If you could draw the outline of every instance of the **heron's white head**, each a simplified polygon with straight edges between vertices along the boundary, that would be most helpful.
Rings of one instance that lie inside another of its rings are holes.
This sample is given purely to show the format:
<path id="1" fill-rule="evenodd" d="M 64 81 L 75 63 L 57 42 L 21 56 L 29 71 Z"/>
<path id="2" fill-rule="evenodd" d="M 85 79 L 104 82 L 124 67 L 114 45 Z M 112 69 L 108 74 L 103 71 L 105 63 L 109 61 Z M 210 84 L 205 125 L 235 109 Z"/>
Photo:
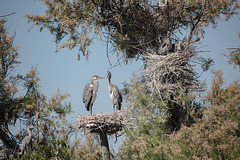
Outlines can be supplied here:
<path id="1" fill-rule="evenodd" d="M 34 129 L 35 127 L 31 125 L 28 125 L 27 128 L 30 129 Z"/>
<path id="2" fill-rule="evenodd" d="M 94 75 L 91 77 L 91 81 L 98 81 L 98 79 L 104 79 L 104 77 L 100 77 L 96 75 Z"/>
<path id="3" fill-rule="evenodd" d="M 35 127 L 31 125 L 28 125 L 27 128 L 28 134 L 31 135 L 32 128 L 33 130 Z"/>

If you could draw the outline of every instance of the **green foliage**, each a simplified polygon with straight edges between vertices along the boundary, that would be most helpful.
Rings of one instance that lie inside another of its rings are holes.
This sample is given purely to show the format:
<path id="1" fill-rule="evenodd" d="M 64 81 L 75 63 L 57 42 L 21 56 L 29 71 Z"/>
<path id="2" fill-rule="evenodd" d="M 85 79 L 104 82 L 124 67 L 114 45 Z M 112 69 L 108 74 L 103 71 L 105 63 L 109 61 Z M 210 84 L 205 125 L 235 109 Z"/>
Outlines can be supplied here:
<path id="1" fill-rule="evenodd" d="M 240 48 L 237 49 L 231 52 L 229 56 L 230 56 L 230 64 L 234 63 L 236 65 L 240 66 Z"/>
<path id="2" fill-rule="evenodd" d="M 80 144 L 77 132 L 79 131 L 72 124 L 67 121 L 67 117 L 71 112 L 71 104 L 65 100 L 71 95 L 61 93 L 59 89 L 56 94 L 49 98 L 41 92 L 39 84 L 40 78 L 37 70 L 37 66 L 31 68 L 30 71 L 23 76 L 19 74 L 17 75 L 12 74 L 12 72 L 20 62 L 18 60 L 18 56 L 17 47 L 13 45 L 14 36 L 8 37 L 5 28 L 5 20 L 0 20 L 0 67 L 0 121 L 0 137 L 2 141 L 8 148 L 12 148 L 11 152 L 4 158 L 15 159 L 62 159 L 74 160 L 77 159 L 101 159 L 101 154 L 100 149 L 95 140 L 87 136 L 87 144 Z M 30 155 L 20 155 L 20 150 L 17 141 L 21 142 L 24 136 L 26 136 L 26 130 L 21 131 L 13 136 L 8 129 L 10 125 L 14 125 L 16 121 L 21 122 L 22 126 L 31 125 L 35 127 L 32 132 L 32 136 L 34 149 Z M 1 153 L 4 153 L 5 147 L 1 147 Z M 75 138 L 73 141 L 73 136 L 75 133 Z"/>
<path id="3" fill-rule="evenodd" d="M 131 84 L 126 85 L 124 91 L 126 98 L 128 110 L 131 114 L 133 121 L 137 126 L 134 130 L 126 130 L 126 138 L 124 144 L 120 147 L 120 151 L 118 156 L 122 159 L 159 159 L 159 157 L 162 159 L 170 159 L 174 156 L 173 151 L 178 150 L 177 146 L 170 149 L 170 146 L 172 146 L 172 140 L 171 136 L 173 136 L 175 132 L 172 131 L 174 125 L 170 124 L 175 122 L 173 115 L 173 110 L 176 105 L 170 102 L 166 103 L 158 97 L 154 97 L 148 89 L 147 84 L 147 79 L 143 77 L 136 77 L 131 80 Z M 186 125 L 190 126 L 195 122 L 194 118 L 201 117 L 201 114 L 196 112 L 198 106 L 196 102 L 194 101 L 196 97 L 192 94 L 187 94 L 181 93 L 177 98 L 179 103 L 177 107 L 182 107 L 183 111 L 178 114 L 185 114 L 184 118 L 180 117 L 181 121 L 181 125 Z"/>
<path id="4" fill-rule="evenodd" d="M 71 141 L 71 136 L 72 138 L 73 133 L 77 133 L 77 129 L 74 128 L 66 119 L 67 114 L 71 113 L 71 107 L 70 103 L 64 103 L 69 96 L 68 94 L 62 94 L 59 89 L 57 93 L 51 99 L 47 100 L 46 96 L 40 93 L 40 89 L 36 88 L 39 78 L 34 77 L 37 75 L 35 68 L 31 68 L 33 69 L 27 74 L 27 78 L 29 83 L 24 83 L 27 85 L 34 85 L 33 90 L 28 90 L 28 93 L 26 97 L 26 106 L 24 114 L 21 118 L 21 122 L 22 121 L 28 122 L 25 124 L 31 124 L 36 127 L 33 131 L 33 136 L 34 148 L 33 153 L 29 155 L 19 156 L 17 159 L 63 159 L 76 159 L 73 155 L 77 153 Z"/>
<path id="5" fill-rule="evenodd" d="M 224 55 L 229 58 L 229 64 L 234 64 L 234 69 L 236 66 L 240 67 L 240 47 L 238 48 L 234 48 L 233 51 L 231 51 L 229 55 Z M 240 32 L 238 35 L 240 39 Z"/>
<path id="6" fill-rule="evenodd" d="M 124 85 L 128 88 L 125 88 L 126 92 L 126 101 L 128 102 L 127 106 L 129 111 L 130 111 L 132 116 L 134 117 L 135 123 L 139 124 L 144 123 L 148 123 L 153 120 L 155 120 L 159 122 L 159 123 L 165 119 L 167 115 L 166 112 L 166 108 L 165 108 L 160 100 L 152 96 L 150 92 L 148 90 L 145 81 L 147 80 L 143 77 L 138 78 L 133 78 L 130 85 Z"/>
<path id="7" fill-rule="evenodd" d="M 138 127 L 132 130 L 126 130 L 126 138 L 123 145 L 120 148 L 118 156 L 122 159 L 203 159 L 238 159 L 240 156 L 239 152 L 240 148 L 240 119 L 239 115 L 240 111 L 239 105 L 240 99 L 240 85 L 238 82 L 234 82 L 225 87 L 221 71 L 217 71 L 212 81 L 212 86 L 205 97 L 203 97 L 201 101 L 207 106 L 197 105 L 195 106 L 202 108 L 196 112 L 196 108 L 192 106 L 195 98 L 196 98 L 192 93 L 180 94 L 178 100 L 181 104 L 182 108 L 189 108 L 188 116 L 191 123 L 187 126 L 187 122 L 182 124 L 180 130 L 174 132 L 170 132 L 168 119 L 172 116 L 168 110 L 172 108 L 170 103 L 165 106 L 161 101 L 152 98 L 143 81 L 134 79 L 127 90 L 128 92 L 128 108 L 135 118 L 134 122 Z M 160 109 L 158 114 L 156 108 Z M 152 108 L 150 114 L 149 113 L 150 108 Z M 158 115 L 155 118 L 154 115 Z"/>
<path id="8" fill-rule="evenodd" d="M 1 109 L 0 114 L 1 119 L 0 121 L 3 122 L 7 123 L 13 120 L 12 123 L 16 119 L 12 118 L 16 115 L 15 105 L 19 104 L 20 98 L 17 98 L 16 95 L 18 91 L 17 86 L 18 85 L 21 78 L 21 76 L 20 75 L 16 76 L 10 76 L 11 73 L 20 62 L 16 59 L 18 59 L 18 53 L 17 51 L 18 47 L 14 46 L 13 39 L 14 41 L 14 36 L 12 36 L 8 37 L 8 33 L 5 28 L 5 20 L 0 19 L 0 54 L 1 52 L 0 59 L 0 103 Z"/>
<path id="9" fill-rule="evenodd" d="M 97 137 L 92 135 L 85 135 L 86 143 L 87 144 L 79 144 L 78 147 L 79 147 L 77 151 L 76 149 L 75 157 L 76 159 L 93 160 L 101 160 L 102 158 L 102 153 L 101 149 L 100 142 L 96 141 L 97 139 Z"/>
<path id="10" fill-rule="evenodd" d="M 67 114 L 71 112 L 71 104 L 69 103 L 62 104 L 62 101 L 68 97 L 69 96 L 71 95 L 67 94 L 61 94 L 59 88 L 58 91 L 56 95 L 52 96 L 53 97 L 49 100 L 48 105 L 48 107 L 49 111 L 53 112 L 53 111 L 60 115 L 64 114 L 63 115 Z"/>
<path id="11" fill-rule="evenodd" d="M 240 139 L 239 129 L 240 129 L 239 107 L 240 95 L 240 84 L 234 82 L 228 86 L 223 89 L 223 84 L 222 71 L 215 72 L 215 77 L 213 80 L 212 87 L 204 99 L 209 105 L 207 109 L 204 114 L 204 118 L 198 120 L 193 126 L 189 128 L 183 127 L 180 131 L 175 138 L 176 142 L 181 149 L 181 154 L 194 159 L 200 158 L 205 159 L 235 159 L 240 157 L 239 151 L 240 147 L 239 141 Z"/>
<path id="12" fill-rule="evenodd" d="M 35 90 L 38 79 L 36 71 L 32 68 L 29 73 L 27 73 L 25 77 L 20 74 L 16 75 L 12 73 L 20 62 L 18 60 L 18 55 L 19 55 L 17 51 L 18 47 L 14 46 L 13 39 L 14 41 L 14 36 L 8 37 L 7 32 L 5 28 L 5 22 L 7 21 L 1 19 L 0 22 L 0 54 L 0 109 L 0 124 L 1 128 L 0 131 L 2 136 L 0 137 L 4 144 L 10 148 L 19 148 L 16 142 L 16 139 L 12 136 L 8 128 L 9 125 L 15 125 L 16 121 L 26 118 L 30 120 L 35 114 L 36 105 L 34 105 L 35 101 Z M 20 85 L 24 91 L 25 88 L 26 92 L 25 93 L 20 91 L 19 90 Z"/>

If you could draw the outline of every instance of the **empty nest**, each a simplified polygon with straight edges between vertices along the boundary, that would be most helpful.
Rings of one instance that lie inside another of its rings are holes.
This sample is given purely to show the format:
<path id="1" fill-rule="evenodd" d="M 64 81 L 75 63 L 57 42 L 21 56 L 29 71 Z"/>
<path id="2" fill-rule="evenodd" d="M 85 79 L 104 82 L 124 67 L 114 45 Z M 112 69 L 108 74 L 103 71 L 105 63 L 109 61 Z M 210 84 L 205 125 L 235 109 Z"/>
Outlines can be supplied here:
<path id="1" fill-rule="evenodd" d="M 76 124 L 75 124 L 78 128 L 86 130 L 91 133 L 99 133 L 103 132 L 109 135 L 115 134 L 120 131 L 125 127 L 131 126 L 131 123 L 129 119 L 126 111 L 117 111 L 119 112 L 109 113 L 103 113 L 91 115 L 80 115 L 77 117 Z"/>

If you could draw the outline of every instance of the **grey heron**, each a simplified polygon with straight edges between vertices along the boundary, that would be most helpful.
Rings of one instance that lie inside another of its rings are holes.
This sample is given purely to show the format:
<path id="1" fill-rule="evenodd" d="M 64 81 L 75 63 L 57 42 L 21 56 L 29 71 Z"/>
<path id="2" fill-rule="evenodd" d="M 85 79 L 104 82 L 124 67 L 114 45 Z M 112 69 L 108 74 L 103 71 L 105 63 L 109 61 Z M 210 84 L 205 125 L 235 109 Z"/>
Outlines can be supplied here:
<path id="1" fill-rule="evenodd" d="M 168 30 L 167 35 L 162 41 L 160 38 L 160 45 L 157 51 L 157 54 L 162 55 L 166 54 L 172 47 L 172 45 L 170 37 L 171 32 L 169 31 Z"/>
<path id="2" fill-rule="evenodd" d="M 175 49 L 176 47 L 175 52 L 180 52 L 184 51 L 184 45 L 183 41 L 179 40 L 181 41 L 176 42 L 176 43 L 175 47 L 176 45 Z"/>
<path id="3" fill-rule="evenodd" d="M 162 54 L 166 53 L 167 52 L 171 49 L 172 45 L 169 37 L 166 37 L 163 41 L 158 49 L 157 53 L 161 55 Z"/>
<path id="4" fill-rule="evenodd" d="M 85 106 L 88 112 L 89 110 L 91 115 L 92 115 L 92 107 L 94 102 L 95 102 L 97 94 L 99 84 L 98 79 L 104 79 L 104 77 L 100 77 L 96 75 L 93 75 L 91 78 L 91 83 L 88 83 L 85 87 L 83 93 L 83 103 L 85 103 Z"/>
<path id="5" fill-rule="evenodd" d="M 24 139 L 22 141 L 21 153 L 22 155 L 25 154 L 30 154 L 32 152 L 33 148 L 31 133 L 31 130 L 29 130 L 35 128 L 32 126 L 27 126 L 27 129 L 28 135 L 24 137 Z"/>
<path id="6" fill-rule="evenodd" d="M 122 96 L 117 86 L 111 83 L 111 72 L 109 71 L 107 71 L 108 87 L 109 91 L 109 95 L 111 100 L 113 104 L 113 109 L 115 112 L 115 107 L 116 105 L 116 109 L 121 110 Z"/>

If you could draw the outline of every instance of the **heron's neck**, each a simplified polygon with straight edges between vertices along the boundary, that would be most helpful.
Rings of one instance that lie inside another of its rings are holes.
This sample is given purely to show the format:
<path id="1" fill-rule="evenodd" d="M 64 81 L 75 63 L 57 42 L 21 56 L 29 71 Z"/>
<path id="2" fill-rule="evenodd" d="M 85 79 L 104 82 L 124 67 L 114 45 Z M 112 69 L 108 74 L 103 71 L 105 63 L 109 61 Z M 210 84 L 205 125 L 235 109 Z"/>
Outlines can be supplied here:
<path id="1" fill-rule="evenodd" d="M 111 76 L 109 76 L 108 79 L 108 86 L 109 92 L 112 92 L 112 85 L 111 80 Z"/>
<path id="2" fill-rule="evenodd" d="M 92 83 L 94 87 L 94 88 L 97 92 L 98 89 L 99 83 L 97 80 L 93 80 L 95 81 L 92 81 Z"/>
<path id="3" fill-rule="evenodd" d="M 110 86 L 111 82 L 111 76 L 108 76 L 108 83 Z"/>
<path id="4" fill-rule="evenodd" d="M 94 80 L 93 82 L 92 80 L 93 85 L 98 85 L 99 84 L 98 80 Z"/>
<path id="5" fill-rule="evenodd" d="M 28 136 L 31 136 L 31 132 L 29 128 L 27 128 L 28 134 Z"/>

